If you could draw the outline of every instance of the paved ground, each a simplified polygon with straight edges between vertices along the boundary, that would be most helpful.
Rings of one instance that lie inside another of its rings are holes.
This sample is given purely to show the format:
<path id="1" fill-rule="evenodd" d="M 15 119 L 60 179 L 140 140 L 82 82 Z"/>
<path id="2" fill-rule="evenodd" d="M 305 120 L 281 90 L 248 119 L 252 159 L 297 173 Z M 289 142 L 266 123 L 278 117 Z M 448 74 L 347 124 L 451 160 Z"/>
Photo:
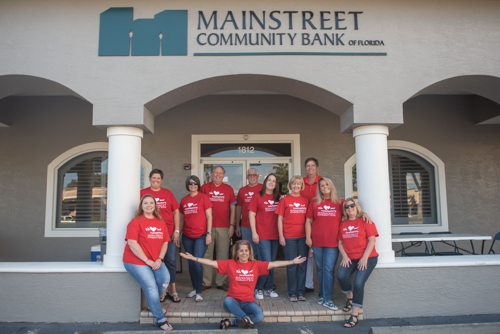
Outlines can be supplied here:
<path id="1" fill-rule="evenodd" d="M 500 314 L 494 314 L 492 315 L 458 316 L 450 317 L 405 318 L 395 319 L 376 319 L 360 321 L 359 325 L 352 329 L 346 329 L 342 328 L 342 322 L 283 323 L 268 323 L 257 325 L 258 334 L 275 334 L 279 333 L 298 334 L 349 333 L 361 333 L 368 334 L 371 327 L 398 326 L 413 326 L 447 324 L 468 324 L 479 323 L 500 322 Z M 151 331 L 160 332 L 156 326 L 150 325 L 141 325 L 138 323 L 120 323 L 116 324 L 102 323 L 76 323 L 68 324 L 46 323 L 0 323 L 0 334 L 73 334 L 78 331 L 81 332 L 123 331 L 125 333 L 131 331 Z M 176 324 L 174 330 L 204 330 L 217 329 L 217 325 L 213 324 Z M 471 326 L 471 333 L 481 333 Z M 500 325 L 498 329 L 489 333 L 500 333 Z M 436 329 L 435 333 L 442 333 Z"/>

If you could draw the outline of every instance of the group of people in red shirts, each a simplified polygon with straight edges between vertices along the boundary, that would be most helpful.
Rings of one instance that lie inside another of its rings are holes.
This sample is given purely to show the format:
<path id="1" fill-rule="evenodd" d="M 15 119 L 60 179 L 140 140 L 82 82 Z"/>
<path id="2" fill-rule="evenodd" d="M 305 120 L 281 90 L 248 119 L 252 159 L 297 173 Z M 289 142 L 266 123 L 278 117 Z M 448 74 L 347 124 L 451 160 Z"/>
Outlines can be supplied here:
<path id="1" fill-rule="evenodd" d="M 319 303 L 332 310 L 338 309 L 333 300 L 334 269 L 340 251 L 342 259 L 337 275 L 342 290 L 348 299 L 342 310 L 353 313 L 344 326 L 350 328 L 357 324 L 359 311 L 362 306 L 365 283 L 377 263 L 377 253 L 374 246 L 378 234 L 375 226 L 352 197 L 346 200 L 339 198 L 332 181 L 317 174 L 319 163 L 314 157 L 305 161 L 307 177 L 294 176 L 288 181 L 289 195 L 281 196 L 277 175 L 268 174 L 262 184 L 258 183 L 259 172 L 252 167 L 247 173 L 248 185 L 240 189 L 237 199 L 231 186 L 222 182 L 225 172 L 221 165 L 212 169 L 212 182 L 201 185 L 197 176 L 188 176 L 185 187 L 189 192 L 179 205 L 170 191 L 160 187 L 164 174 L 155 168 L 150 175 L 151 187 L 141 190 L 141 203 L 134 219 L 128 224 L 123 262 L 126 269 L 140 284 L 145 293 L 148 304 L 161 329 L 170 331 L 172 327 L 167 321 L 160 303 L 167 297 L 176 303 L 180 301 L 175 285 L 175 246 L 180 247 L 180 234 L 186 252 L 179 254 L 188 260 L 190 276 L 193 290 L 185 297 L 203 301 L 202 291 L 212 287 L 212 268 L 217 268 L 216 287 L 228 291 L 223 308 L 237 317 L 233 320 L 225 319 L 221 321 L 220 328 L 235 326 L 250 328 L 263 320 L 263 314 L 255 300 L 268 296 L 275 299 L 273 268 L 287 265 L 287 287 L 290 302 L 305 301 L 306 281 L 312 281 L 312 262 L 309 252 L 313 253 L 319 282 Z M 229 260 L 230 239 L 234 233 L 243 238 L 232 247 L 232 255 Z M 283 248 L 286 261 L 276 261 L 279 243 Z M 353 287 L 349 278 L 356 272 Z M 183 214 L 182 234 L 180 226 L 180 214 Z M 215 248 L 216 260 L 212 257 Z"/>

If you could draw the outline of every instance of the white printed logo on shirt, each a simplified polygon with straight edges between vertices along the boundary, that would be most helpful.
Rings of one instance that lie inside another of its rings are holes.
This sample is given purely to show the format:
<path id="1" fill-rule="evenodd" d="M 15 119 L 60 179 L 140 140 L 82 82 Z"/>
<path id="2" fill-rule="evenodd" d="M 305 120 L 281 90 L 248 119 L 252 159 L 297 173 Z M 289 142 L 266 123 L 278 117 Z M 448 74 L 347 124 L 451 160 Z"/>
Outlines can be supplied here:
<path id="1" fill-rule="evenodd" d="M 247 271 L 249 270 L 241 270 L 237 269 L 236 272 L 237 274 L 235 278 L 236 281 L 254 281 L 254 277 L 253 270 Z"/>

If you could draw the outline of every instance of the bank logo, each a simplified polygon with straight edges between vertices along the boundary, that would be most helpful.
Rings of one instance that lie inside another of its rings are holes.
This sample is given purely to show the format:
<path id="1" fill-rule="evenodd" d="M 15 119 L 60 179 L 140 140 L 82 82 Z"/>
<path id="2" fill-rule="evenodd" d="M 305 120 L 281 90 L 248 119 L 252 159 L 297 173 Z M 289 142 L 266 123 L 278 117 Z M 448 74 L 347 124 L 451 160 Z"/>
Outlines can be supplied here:
<path id="1" fill-rule="evenodd" d="M 148 56 L 187 55 L 187 10 L 165 10 L 155 15 L 153 19 L 139 19 L 133 20 L 133 7 L 113 7 L 100 14 L 99 51 L 99 56 Z"/>

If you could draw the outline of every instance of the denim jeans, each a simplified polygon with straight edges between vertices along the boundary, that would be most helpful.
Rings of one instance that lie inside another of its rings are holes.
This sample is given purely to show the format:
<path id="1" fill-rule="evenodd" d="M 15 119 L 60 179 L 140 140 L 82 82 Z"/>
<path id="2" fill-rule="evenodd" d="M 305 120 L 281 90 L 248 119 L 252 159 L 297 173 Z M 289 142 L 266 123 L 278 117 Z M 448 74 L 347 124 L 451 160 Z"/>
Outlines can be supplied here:
<path id="1" fill-rule="evenodd" d="M 260 261 L 275 261 L 276 259 L 279 244 L 278 240 L 260 240 L 258 245 Z M 272 290 L 274 283 L 274 269 L 270 269 L 268 275 L 263 275 L 258 278 L 256 286 L 256 289 Z"/>
<path id="2" fill-rule="evenodd" d="M 168 244 L 168 248 L 164 258 L 164 262 L 169 272 L 170 278 L 170 283 L 175 283 L 176 281 L 176 246 L 173 242 L 173 238 L 171 235 L 170 240 Z"/>
<path id="3" fill-rule="evenodd" d="M 189 253 L 198 258 L 203 258 L 205 254 L 207 248 L 206 241 L 206 233 L 198 238 L 194 239 L 190 238 L 183 234 L 182 237 L 182 241 L 184 248 L 185 252 Z M 193 288 L 198 294 L 202 292 L 203 272 L 203 268 L 201 263 L 192 260 L 188 260 L 189 271 L 192 285 Z"/>
<path id="4" fill-rule="evenodd" d="M 306 278 L 307 262 L 302 263 L 297 265 L 293 264 L 286 267 L 287 273 L 288 293 L 289 297 L 296 296 L 305 295 L 305 284 Z M 287 245 L 283 247 L 285 258 L 287 261 L 295 259 L 299 255 L 302 257 L 307 257 L 309 248 L 306 244 L 306 237 L 302 238 L 295 238 L 285 239 L 286 244 Z"/>
<path id="5" fill-rule="evenodd" d="M 259 260 L 259 255 L 258 257 L 259 250 L 257 245 L 253 242 L 252 237 L 252 232 L 250 227 L 240 227 L 241 231 L 242 239 L 245 240 L 249 241 L 249 242 L 252 247 L 254 255 L 254 259 L 257 260 Z"/>
<path id="6" fill-rule="evenodd" d="M 319 292 L 319 296 L 324 299 L 325 302 L 333 301 L 334 270 L 335 268 L 339 252 L 337 247 L 313 247 L 315 261 L 317 269 L 317 273 L 320 287 Z"/>
<path id="7" fill-rule="evenodd" d="M 226 297 L 223 303 L 224 310 L 235 315 L 237 319 L 239 318 L 244 318 L 248 317 L 255 324 L 259 323 L 263 321 L 264 317 L 263 313 L 259 306 L 255 301 L 241 302 L 235 299 L 230 297 Z M 237 326 L 236 319 L 232 319 L 232 325 Z"/>
<path id="8" fill-rule="evenodd" d="M 168 286 L 170 280 L 169 273 L 163 262 L 158 270 L 154 270 L 146 265 L 137 265 L 126 263 L 123 264 L 128 273 L 138 282 L 144 293 L 149 307 L 153 315 L 157 320 L 158 324 L 159 323 L 167 320 L 163 312 L 160 302 L 160 296 L 164 293 Z"/>
<path id="9" fill-rule="evenodd" d="M 362 307 L 364 296 L 364 287 L 367 280 L 370 275 L 375 267 L 378 261 L 378 256 L 368 258 L 367 269 L 363 270 L 359 270 L 357 267 L 360 260 L 351 260 L 351 264 L 348 268 L 340 266 L 337 273 L 338 281 L 342 290 L 345 294 L 353 291 L 353 298 L 352 305 L 355 306 Z M 350 281 L 350 277 L 355 273 L 356 271 L 356 275 L 354 281 L 354 289 L 353 289 Z"/>

